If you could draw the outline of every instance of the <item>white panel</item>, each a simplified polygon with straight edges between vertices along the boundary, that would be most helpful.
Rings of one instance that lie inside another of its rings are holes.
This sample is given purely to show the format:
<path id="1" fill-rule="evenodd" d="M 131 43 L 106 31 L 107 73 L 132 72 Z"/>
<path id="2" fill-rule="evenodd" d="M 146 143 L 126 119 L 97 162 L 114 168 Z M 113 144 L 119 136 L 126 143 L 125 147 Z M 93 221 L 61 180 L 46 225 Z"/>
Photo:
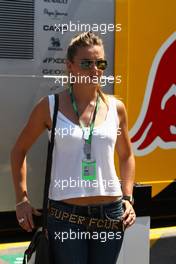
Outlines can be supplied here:
<path id="1" fill-rule="evenodd" d="M 52 93 L 63 88 L 54 83 L 54 79 L 46 79 L 42 78 L 43 74 L 43 69 L 50 71 L 60 70 L 64 69 L 63 59 L 66 55 L 66 48 L 72 36 L 75 35 L 75 32 L 67 32 L 64 34 L 50 30 L 44 30 L 44 26 L 73 22 L 75 23 L 104 24 L 114 24 L 114 0 L 102 1 L 96 0 L 35 0 L 35 7 L 34 42 L 34 60 L 0 59 L 0 120 L 1 124 L 0 137 L 0 175 L 1 179 L 0 190 L 0 211 L 14 210 L 15 198 L 11 174 L 9 157 L 10 151 L 21 129 L 24 125 L 34 105 L 39 98 L 49 93 Z M 42 137 L 32 148 L 28 157 L 28 188 L 34 206 L 41 207 L 41 201 L 43 185 L 46 151 L 47 137 Z M 109 66 L 105 74 L 108 75 L 113 75 L 113 60 L 114 32 L 109 32 L 105 34 L 98 33 L 103 38 Z M 59 39 L 60 45 L 58 48 L 58 43 L 52 44 L 51 40 L 52 36 L 55 40 Z M 105 90 L 111 93 L 113 89 L 109 84 Z M 54 50 L 54 48 L 59 49 L 61 50 Z"/>
<path id="2" fill-rule="evenodd" d="M 128 228 L 125 232 L 123 244 L 121 250 L 117 264 L 145 264 L 149 264 L 149 258 L 150 242 L 149 238 L 150 224 L 150 217 L 137 217 L 136 222 L 132 227 Z"/>

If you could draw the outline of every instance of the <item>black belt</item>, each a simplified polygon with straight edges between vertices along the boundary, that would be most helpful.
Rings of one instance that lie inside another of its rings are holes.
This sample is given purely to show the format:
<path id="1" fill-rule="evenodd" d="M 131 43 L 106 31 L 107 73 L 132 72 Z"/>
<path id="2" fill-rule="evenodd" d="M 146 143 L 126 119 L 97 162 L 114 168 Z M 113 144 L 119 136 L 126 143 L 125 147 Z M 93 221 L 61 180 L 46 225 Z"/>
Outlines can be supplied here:
<path id="1" fill-rule="evenodd" d="M 113 230 L 124 231 L 124 227 L 123 220 L 121 219 L 115 219 L 117 220 L 110 219 L 106 219 L 94 218 L 87 216 L 83 216 L 60 210 L 53 207 L 50 207 L 49 210 L 49 214 L 58 220 L 69 221 L 67 222 L 78 224 L 85 225 L 91 228 L 101 228 L 109 230 Z"/>

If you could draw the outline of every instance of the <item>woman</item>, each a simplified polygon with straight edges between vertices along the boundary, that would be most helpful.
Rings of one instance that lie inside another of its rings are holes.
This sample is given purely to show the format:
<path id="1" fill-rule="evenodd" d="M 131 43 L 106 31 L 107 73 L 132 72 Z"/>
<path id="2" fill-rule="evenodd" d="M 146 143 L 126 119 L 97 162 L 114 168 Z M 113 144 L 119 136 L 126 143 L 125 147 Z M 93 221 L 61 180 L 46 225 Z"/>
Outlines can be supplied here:
<path id="1" fill-rule="evenodd" d="M 49 195 L 48 235 L 53 255 L 53 263 L 60 263 L 116 263 L 122 243 L 124 231 L 123 227 L 127 228 L 135 222 L 135 214 L 132 204 L 132 196 L 134 177 L 134 159 L 128 135 L 126 110 L 123 103 L 112 96 L 103 94 L 100 87 L 101 77 L 107 65 L 102 40 L 91 32 L 85 32 L 72 39 L 67 51 L 67 69 L 70 76 L 70 83 L 67 89 L 59 93 L 59 109 L 57 119 L 55 141 Z M 34 227 L 32 214 L 39 215 L 38 211 L 32 208 L 27 194 L 26 177 L 26 154 L 32 145 L 45 129 L 51 131 L 54 102 L 54 96 L 51 95 L 40 100 L 33 110 L 29 119 L 18 139 L 11 154 L 12 171 L 16 193 L 16 213 L 20 226 L 30 232 Z M 114 148 L 118 152 L 120 175 L 122 181 L 121 186 L 116 173 L 114 163 Z"/>

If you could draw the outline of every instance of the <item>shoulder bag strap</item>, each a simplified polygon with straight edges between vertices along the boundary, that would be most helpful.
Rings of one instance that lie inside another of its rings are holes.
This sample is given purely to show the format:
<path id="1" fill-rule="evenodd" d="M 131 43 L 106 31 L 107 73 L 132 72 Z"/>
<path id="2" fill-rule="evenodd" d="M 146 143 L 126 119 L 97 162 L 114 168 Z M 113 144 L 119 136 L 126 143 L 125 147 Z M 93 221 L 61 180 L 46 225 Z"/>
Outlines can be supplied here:
<path id="1" fill-rule="evenodd" d="M 48 202 L 49 188 L 51 175 L 52 161 L 52 157 L 53 149 L 54 145 L 55 131 L 57 116 L 58 109 L 59 103 L 59 98 L 58 94 L 55 94 L 55 103 L 54 108 L 52 125 L 51 136 L 49 143 L 48 141 L 47 159 L 46 167 L 45 180 L 44 190 L 43 201 L 43 216 L 42 231 L 44 231 L 46 229 L 47 225 L 47 220 Z"/>

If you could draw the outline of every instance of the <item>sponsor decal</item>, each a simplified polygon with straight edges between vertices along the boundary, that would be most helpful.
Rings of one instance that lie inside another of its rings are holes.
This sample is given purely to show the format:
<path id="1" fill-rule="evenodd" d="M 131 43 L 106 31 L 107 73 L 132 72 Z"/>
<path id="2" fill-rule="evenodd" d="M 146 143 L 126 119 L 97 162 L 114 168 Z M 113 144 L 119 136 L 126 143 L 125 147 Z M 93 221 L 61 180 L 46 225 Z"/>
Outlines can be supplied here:
<path id="1" fill-rule="evenodd" d="M 65 16 L 65 17 L 68 16 L 68 13 L 64 12 L 59 12 L 59 11 L 55 9 L 56 10 L 50 10 L 46 8 L 45 8 L 43 12 L 45 16 L 46 14 L 49 18 L 56 19 L 60 19 L 60 17 Z"/>
<path id="2" fill-rule="evenodd" d="M 164 149 L 172 149 L 176 148 L 176 79 L 176 32 L 174 32 L 162 45 L 157 52 L 152 64 L 151 67 L 142 107 L 138 119 L 133 127 L 130 132 L 131 140 L 133 144 L 134 151 L 136 156 L 141 156 L 146 155 L 154 150 L 158 147 Z"/>
<path id="3" fill-rule="evenodd" d="M 48 47 L 48 50 L 52 50 L 61 51 L 64 49 L 61 47 L 61 44 L 59 38 L 51 37 L 50 41 L 51 45 L 51 46 Z"/>
<path id="4" fill-rule="evenodd" d="M 51 3 L 56 3 L 63 4 L 67 4 L 68 2 L 68 0 L 44 0 L 44 2 Z"/>
<path id="5" fill-rule="evenodd" d="M 47 63 L 47 64 L 51 63 L 56 64 L 65 64 L 66 60 L 65 58 L 59 58 L 49 57 L 45 57 L 47 58 L 43 59 L 43 63 Z"/>
<path id="6" fill-rule="evenodd" d="M 42 74 L 47 75 L 61 75 L 65 74 L 65 70 L 63 69 L 42 69 Z"/>
<path id="7" fill-rule="evenodd" d="M 68 30 L 67 26 L 63 24 L 63 25 L 58 26 L 56 25 L 43 25 L 43 30 L 46 31 L 54 31 L 58 32 L 62 31 L 66 32 L 64 31 L 68 31 Z"/>

